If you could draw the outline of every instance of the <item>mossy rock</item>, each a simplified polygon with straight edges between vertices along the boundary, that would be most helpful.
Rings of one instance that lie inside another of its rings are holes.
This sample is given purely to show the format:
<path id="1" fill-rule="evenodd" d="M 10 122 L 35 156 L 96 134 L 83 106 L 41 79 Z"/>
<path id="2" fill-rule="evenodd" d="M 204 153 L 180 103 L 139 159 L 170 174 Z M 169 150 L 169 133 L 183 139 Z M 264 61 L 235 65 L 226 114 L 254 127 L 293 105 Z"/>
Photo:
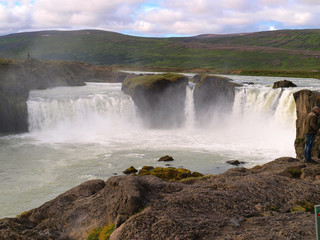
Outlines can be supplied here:
<path id="1" fill-rule="evenodd" d="M 153 175 L 166 180 L 179 180 L 192 177 L 199 177 L 203 176 L 202 174 L 197 172 L 191 173 L 191 171 L 187 169 L 181 168 L 176 168 L 170 167 L 166 168 L 162 167 L 158 167 L 154 168 L 149 166 L 145 166 L 139 171 L 138 175 Z"/>
<path id="2" fill-rule="evenodd" d="M 144 75 L 125 79 L 123 83 L 123 89 L 127 89 L 128 92 L 131 92 L 134 88 L 138 87 L 142 87 L 149 88 L 155 83 L 163 80 L 173 82 L 177 81 L 181 79 L 187 78 L 183 75 L 174 73 L 163 73 L 165 74 L 160 74 Z"/>

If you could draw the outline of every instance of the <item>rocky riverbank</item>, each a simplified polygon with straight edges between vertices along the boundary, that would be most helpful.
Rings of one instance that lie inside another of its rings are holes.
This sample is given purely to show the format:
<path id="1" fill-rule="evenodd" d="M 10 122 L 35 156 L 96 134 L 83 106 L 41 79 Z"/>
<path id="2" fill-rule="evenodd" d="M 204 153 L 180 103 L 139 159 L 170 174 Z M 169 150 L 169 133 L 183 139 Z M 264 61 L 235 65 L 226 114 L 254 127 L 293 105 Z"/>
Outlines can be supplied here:
<path id="1" fill-rule="evenodd" d="M 195 178 L 189 178 L 178 181 L 167 181 L 154 176 L 118 176 L 112 177 L 106 181 L 100 180 L 94 180 L 86 182 L 70 190 L 38 208 L 26 212 L 15 218 L 8 218 L 0 220 L 0 239 L 86 239 L 91 230 L 112 224 L 116 227 L 110 239 L 226 239 L 314 239 L 315 233 L 313 206 L 320 203 L 320 164 L 306 164 L 294 158 L 281 158 L 262 166 L 257 166 L 251 169 L 241 168 L 234 168 L 220 175 L 211 175 Z"/>

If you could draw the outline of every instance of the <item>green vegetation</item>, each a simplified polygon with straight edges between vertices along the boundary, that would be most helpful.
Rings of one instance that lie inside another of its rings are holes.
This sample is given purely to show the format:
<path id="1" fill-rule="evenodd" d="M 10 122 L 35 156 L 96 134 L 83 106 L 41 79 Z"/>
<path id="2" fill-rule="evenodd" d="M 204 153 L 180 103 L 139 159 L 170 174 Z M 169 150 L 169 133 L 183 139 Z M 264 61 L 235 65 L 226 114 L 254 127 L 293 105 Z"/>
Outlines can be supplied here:
<path id="1" fill-rule="evenodd" d="M 114 230 L 114 225 L 115 224 L 111 223 L 109 225 L 102 227 L 97 228 L 92 230 L 89 234 L 87 238 L 87 240 L 107 240 L 111 237 L 110 236 Z"/>
<path id="2" fill-rule="evenodd" d="M 128 36 L 111 32 L 91 30 L 83 30 L 81 31 L 49 31 L 14 34 L 0 37 L 0 58 L 15 59 L 26 59 L 29 52 L 32 58 L 47 60 L 72 60 L 85 62 L 97 65 L 112 65 L 149 68 L 171 68 L 195 70 L 199 69 L 210 70 L 250 70 L 301 71 L 320 71 L 319 61 L 320 55 L 319 50 L 320 30 L 291 30 L 273 31 L 239 35 L 240 34 L 213 36 L 206 38 L 193 37 L 183 38 L 148 38 Z"/>
<path id="3" fill-rule="evenodd" d="M 203 177 L 203 174 L 196 172 L 191 173 L 191 171 L 187 169 L 181 168 L 167 167 L 169 168 L 158 167 L 154 168 L 150 166 L 145 166 L 139 171 L 138 175 L 153 175 L 166 180 L 175 180 L 173 181 L 184 179 L 197 177 L 198 178 Z"/>
<path id="4" fill-rule="evenodd" d="M 300 178 L 301 174 L 302 174 L 302 170 L 297 168 L 289 168 L 288 171 L 292 176 L 292 177 L 296 178 Z"/>
<path id="5" fill-rule="evenodd" d="M 314 213 L 314 204 L 313 204 L 308 201 L 304 200 L 304 201 L 299 202 L 297 205 L 290 209 L 290 212 L 298 212 L 296 211 L 309 212 Z"/>
<path id="6" fill-rule="evenodd" d="M 301 49 L 306 50 L 319 51 L 320 49 L 319 41 L 320 31 L 319 29 L 307 30 L 286 30 L 270 31 L 260 32 L 248 34 L 238 34 L 228 35 L 225 37 L 217 37 L 210 39 L 205 39 L 201 41 L 213 44 L 224 44 L 252 46 L 258 46 L 289 49 L 294 49 L 299 50 Z"/>

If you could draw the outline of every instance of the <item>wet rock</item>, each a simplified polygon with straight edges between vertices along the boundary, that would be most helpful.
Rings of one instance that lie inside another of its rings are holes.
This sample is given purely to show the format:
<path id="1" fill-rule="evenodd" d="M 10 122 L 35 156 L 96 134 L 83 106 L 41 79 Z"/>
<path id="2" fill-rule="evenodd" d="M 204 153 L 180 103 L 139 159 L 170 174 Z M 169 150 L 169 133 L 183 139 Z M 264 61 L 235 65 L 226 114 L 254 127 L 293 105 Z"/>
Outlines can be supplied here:
<path id="1" fill-rule="evenodd" d="M 130 174 L 138 172 L 138 170 L 132 166 L 123 171 L 124 174 Z"/>
<path id="2" fill-rule="evenodd" d="M 166 162 L 170 161 L 174 161 L 173 157 L 172 157 L 168 155 L 162 157 L 157 161 L 162 161 Z"/>
<path id="3" fill-rule="evenodd" d="M 186 96 L 186 87 L 188 83 L 188 77 L 179 74 L 167 73 L 165 74 L 160 74 L 139 76 L 127 79 L 123 82 L 122 89 L 123 92 L 131 96 L 137 107 L 140 115 L 145 125 L 146 126 L 152 128 L 173 128 L 182 126 L 185 120 L 185 112 L 184 112 Z"/>
<path id="4" fill-rule="evenodd" d="M 241 164 L 245 164 L 245 162 L 237 160 L 230 160 L 225 163 L 227 163 L 231 165 L 233 165 L 237 166 Z"/>
<path id="5" fill-rule="evenodd" d="M 197 74 L 192 78 L 192 82 L 196 83 L 200 81 L 202 77 L 202 75 L 201 74 Z"/>
<path id="6" fill-rule="evenodd" d="M 178 169 L 171 167 L 166 168 L 160 167 L 152 168 L 154 167 L 146 166 L 148 167 L 144 167 L 139 171 L 138 175 L 153 175 L 166 180 L 180 180 L 186 178 L 192 177 L 192 174 L 190 170 L 182 168 L 178 168 Z"/>
<path id="7" fill-rule="evenodd" d="M 287 80 L 284 80 L 275 82 L 274 81 L 273 88 L 284 88 L 293 87 L 297 87 L 297 85 L 296 85 L 292 82 Z"/>

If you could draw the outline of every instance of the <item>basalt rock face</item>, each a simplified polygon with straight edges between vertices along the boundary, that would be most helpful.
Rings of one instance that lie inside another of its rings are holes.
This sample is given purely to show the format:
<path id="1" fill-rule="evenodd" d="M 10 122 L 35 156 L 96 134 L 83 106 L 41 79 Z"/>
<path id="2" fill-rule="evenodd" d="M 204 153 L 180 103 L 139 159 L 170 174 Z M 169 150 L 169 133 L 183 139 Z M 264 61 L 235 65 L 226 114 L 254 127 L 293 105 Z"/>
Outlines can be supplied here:
<path id="1" fill-rule="evenodd" d="M 26 103 L 30 90 L 37 89 L 42 89 L 59 86 L 80 86 L 85 85 L 84 81 L 96 81 L 121 82 L 129 74 L 114 71 L 110 68 L 102 67 L 98 67 L 83 63 L 60 61 L 56 61 L 52 62 L 48 61 L 40 61 L 33 59 L 23 61 L 0 60 L 0 133 L 13 133 L 26 132 L 28 129 L 27 117 L 28 119 L 27 107 Z"/>
<path id="2" fill-rule="evenodd" d="M 305 127 L 304 124 L 304 120 L 306 116 L 311 110 L 314 106 L 320 106 L 320 93 L 315 91 L 306 90 L 302 90 L 293 94 L 296 104 L 296 114 L 297 112 L 296 129 L 295 149 L 296 153 L 298 159 L 303 159 L 304 155 L 304 150 L 305 140 L 304 131 Z M 316 137 L 315 144 L 314 142 L 313 154 L 312 152 L 313 157 L 317 157 L 318 153 L 318 150 L 320 146 L 320 142 L 319 137 Z"/>
<path id="3" fill-rule="evenodd" d="M 196 118 L 199 124 L 206 123 L 215 118 L 220 118 L 230 113 L 234 101 L 235 93 L 234 85 L 229 81 L 232 80 L 227 78 L 216 76 L 211 76 L 203 75 L 196 85 L 194 91 L 194 102 Z"/>
<path id="4" fill-rule="evenodd" d="M 127 79 L 123 82 L 122 89 L 125 93 L 131 96 L 137 107 L 145 126 L 152 128 L 173 128 L 182 126 L 185 120 L 185 113 L 186 87 L 188 83 L 188 78 L 182 75 L 167 73 L 168 74 L 150 75 L 138 76 L 133 78 Z"/>
<path id="5" fill-rule="evenodd" d="M 223 174 L 215 176 L 208 176 L 181 181 L 169 182 L 153 176 L 120 176 L 112 177 L 108 181 L 96 180 L 86 182 L 70 190 L 38 208 L 29 211 L 16 218 L 8 218 L 0 220 L 0 239 L 84 239 L 92 229 L 114 223 L 116 227 L 109 240 L 156 239 L 219 239 L 314 239 L 315 233 L 313 206 L 320 202 L 320 164 L 305 164 L 295 158 L 281 158 L 267 164 L 250 169 L 242 168 L 234 168 Z"/>

